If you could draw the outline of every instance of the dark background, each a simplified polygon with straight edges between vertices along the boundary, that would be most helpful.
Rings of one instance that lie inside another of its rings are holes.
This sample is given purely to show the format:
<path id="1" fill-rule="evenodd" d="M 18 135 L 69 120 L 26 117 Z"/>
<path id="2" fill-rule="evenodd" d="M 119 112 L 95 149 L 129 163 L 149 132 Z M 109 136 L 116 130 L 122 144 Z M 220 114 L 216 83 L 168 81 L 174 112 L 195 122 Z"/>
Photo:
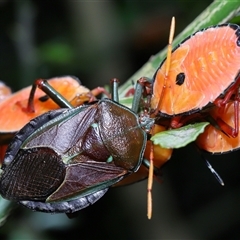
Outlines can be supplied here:
<path id="1" fill-rule="evenodd" d="M 176 16 L 176 35 L 186 26 L 213 1 L 195 1 L 99 1 L 33 1 L 23 0 L 14 2 L 6 1 L 0 1 L 0 79 L 4 81 L 15 90 L 31 84 L 35 78 L 47 78 L 68 74 L 78 76 L 83 84 L 90 88 L 101 86 L 108 83 L 111 78 L 116 77 L 123 81 L 127 79 L 145 63 L 151 55 L 155 54 L 167 45 L 170 21 L 172 16 Z M 146 181 L 126 187 L 112 189 L 100 200 L 92 206 L 82 210 L 77 218 L 69 220 L 65 215 L 55 215 L 40 213 L 35 213 L 21 207 L 17 208 L 11 215 L 6 223 L 0 230 L 1 239 L 111 239 L 240 239 L 240 189 L 240 164 L 238 152 L 217 156 L 206 156 L 225 183 L 225 187 L 221 186 L 215 179 L 196 150 L 193 144 L 183 149 L 175 150 L 171 159 L 162 169 L 162 185 L 155 181 L 153 191 L 153 217 L 151 221 L 147 220 L 146 213 Z"/>

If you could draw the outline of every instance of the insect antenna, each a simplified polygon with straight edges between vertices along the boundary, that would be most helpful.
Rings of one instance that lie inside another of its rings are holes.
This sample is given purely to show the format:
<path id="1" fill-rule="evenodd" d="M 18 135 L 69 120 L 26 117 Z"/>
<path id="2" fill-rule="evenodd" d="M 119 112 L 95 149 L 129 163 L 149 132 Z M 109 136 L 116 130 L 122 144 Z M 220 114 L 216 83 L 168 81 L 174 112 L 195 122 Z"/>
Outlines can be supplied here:
<path id="1" fill-rule="evenodd" d="M 151 219 L 152 215 L 152 190 L 153 182 L 154 170 L 154 166 L 153 162 L 154 160 L 154 155 L 153 151 L 154 147 L 153 142 L 151 142 L 151 147 L 150 156 L 149 163 L 150 161 L 149 170 L 148 180 L 147 189 L 147 215 L 148 219 Z M 166 86 L 166 82 L 171 63 L 172 45 L 173 38 L 175 30 L 175 17 L 172 17 L 171 26 L 170 28 L 169 41 L 167 52 L 166 65 L 163 89 L 161 93 L 160 100 L 159 100 L 157 109 L 159 109 Z M 154 124 L 151 130 L 153 133 L 154 131 Z"/>
<path id="2" fill-rule="evenodd" d="M 171 26 L 170 28 L 169 41 L 167 49 L 166 66 L 165 72 L 164 83 L 160 98 L 158 104 L 157 109 L 160 109 L 160 107 L 164 93 L 166 87 L 166 83 L 168 76 L 171 63 L 172 47 L 172 43 L 174 35 L 175 29 L 175 17 L 172 17 Z"/>
<path id="3" fill-rule="evenodd" d="M 149 163 L 150 161 L 149 171 L 148 179 L 147 190 L 147 215 L 148 219 L 151 219 L 152 215 L 152 189 L 153 183 L 154 167 L 153 161 L 154 157 L 153 150 L 154 145 L 153 147 L 153 143 L 151 140 L 151 147 Z M 154 126 L 153 127 L 154 129 Z"/>

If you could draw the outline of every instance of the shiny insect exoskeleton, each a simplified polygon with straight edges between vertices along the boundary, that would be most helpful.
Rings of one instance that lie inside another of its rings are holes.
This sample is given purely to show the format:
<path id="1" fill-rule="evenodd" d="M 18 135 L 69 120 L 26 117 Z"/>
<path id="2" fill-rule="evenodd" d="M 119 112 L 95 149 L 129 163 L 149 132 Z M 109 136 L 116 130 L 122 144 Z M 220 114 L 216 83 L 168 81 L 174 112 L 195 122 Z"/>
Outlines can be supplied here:
<path id="1" fill-rule="evenodd" d="M 239 105 L 238 91 L 240 83 L 239 71 L 240 61 L 240 28 L 238 25 L 229 23 L 208 27 L 198 31 L 188 37 L 179 44 L 172 50 L 172 42 L 174 30 L 174 24 L 173 22 L 170 34 L 167 58 L 161 63 L 154 75 L 152 80 L 146 80 L 152 85 L 151 92 L 151 108 L 154 115 L 169 119 L 169 127 L 177 128 L 191 122 L 200 121 L 198 113 L 201 115 L 204 110 L 204 117 L 206 112 L 214 106 L 223 107 L 232 99 Z M 216 123 L 222 130 L 226 134 L 231 137 L 238 137 L 238 127 L 239 123 L 238 116 L 239 108 L 236 107 L 234 113 L 234 127 L 231 128 L 219 118 Z"/>
<path id="2" fill-rule="evenodd" d="M 198 111 L 214 101 L 221 95 L 225 95 L 233 85 L 239 86 L 240 81 L 239 77 L 240 55 L 240 28 L 238 25 L 229 23 L 210 27 L 200 30 L 188 37 L 174 48 L 169 59 L 169 66 L 167 66 L 168 62 L 168 58 L 162 62 L 154 75 L 153 94 L 151 104 L 153 109 L 158 109 L 159 113 L 170 117 L 182 114 L 187 114 Z"/>
<path id="3" fill-rule="evenodd" d="M 138 115 L 129 109 L 110 99 L 104 99 L 94 103 L 75 108 L 54 110 L 44 114 L 32 120 L 16 134 L 7 151 L 5 157 L 2 167 L 2 171 L 0 179 L 0 192 L 3 197 L 7 199 L 16 201 L 29 208 L 35 210 L 49 212 L 57 212 L 72 213 L 88 206 L 96 201 L 104 195 L 108 188 L 130 174 L 137 171 L 142 162 L 147 139 L 145 131 L 140 126 Z"/>

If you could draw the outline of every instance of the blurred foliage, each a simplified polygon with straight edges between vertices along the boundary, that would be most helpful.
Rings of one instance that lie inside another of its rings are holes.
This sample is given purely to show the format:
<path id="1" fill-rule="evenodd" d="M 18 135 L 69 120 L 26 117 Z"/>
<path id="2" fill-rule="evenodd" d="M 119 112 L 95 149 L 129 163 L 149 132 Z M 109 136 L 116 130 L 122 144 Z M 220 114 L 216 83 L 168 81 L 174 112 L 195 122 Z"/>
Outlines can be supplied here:
<path id="1" fill-rule="evenodd" d="M 38 54 L 41 61 L 54 66 L 59 67 L 62 65 L 64 66 L 66 64 L 70 62 L 73 62 L 75 55 L 73 50 L 71 46 L 65 43 L 62 43 L 57 41 L 55 42 L 48 42 L 39 47 L 38 51 L 40 52 Z"/>
<path id="2" fill-rule="evenodd" d="M 166 45 L 171 16 L 175 14 L 177 21 L 177 34 L 184 27 L 212 1 L 205 1 L 194 4 L 194 9 L 187 14 L 185 12 L 192 3 L 188 1 L 155 1 L 150 3 L 143 1 L 139 3 L 131 1 L 88 2 L 60 1 L 57 4 L 53 2 L 24 0 L 26 1 L 1 1 L 0 6 L 1 21 L 0 44 L 1 57 L 0 64 L 1 79 L 17 90 L 32 83 L 35 78 L 47 78 L 58 75 L 65 75 L 70 73 L 77 76 L 90 88 L 108 83 L 111 78 L 118 77 L 122 82 L 146 62 L 151 55 L 157 52 Z"/>
<path id="3" fill-rule="evenodd" d="M 107 84 L 110 79 L 117 77 L 123 82 L 144 64 L 150 57 L 167 45 L 170 20 L 173 15 L 177 18 L 176 35 L 213 1 L 208 0 L 196 1 L 182 1 L 178 0 L 164 1 L 90 1 L 39 1 L 0 1 L 0 44 L 1 57 L 0 62 L 0 79 L 4 81 L 15 90 L 31 84 L 33 80 L 40 77 L 45 78 L 62 75 L 75 75 L 81 79 L 84 85 L 90 88 Z M 239 203 L 240 197 L 239 152 L 218 156 L 206 156 L 223 179 L 226 187 L 221 187 L 214 178 L 194 148 L 193 144 L 186 148 L 175 151 L 171 160 L 162 168 L 164 184 L 155 184 L 153 191 L 153 219 L 149 222 L 146 217 L 146 181 L 128 187 L 113 189 L 94 205 L 81 211 L 76 219 L 69 219 L 64 215 L 53 215 L 41 213 L 35 213 L 21 207 L 17 208 L 0 230 L 0 238 L 9 240 L 26 239 L 126 239 L 238 239 L 240 235 L 240 214 Z"/>

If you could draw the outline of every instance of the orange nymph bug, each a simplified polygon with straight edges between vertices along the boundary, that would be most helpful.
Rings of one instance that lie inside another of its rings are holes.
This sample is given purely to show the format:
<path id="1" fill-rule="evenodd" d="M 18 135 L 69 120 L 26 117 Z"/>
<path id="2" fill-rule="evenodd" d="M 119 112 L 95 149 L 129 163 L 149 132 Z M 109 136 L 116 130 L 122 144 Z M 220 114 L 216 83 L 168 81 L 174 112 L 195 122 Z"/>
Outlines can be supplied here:
<path id="1" fill-rule="evenodd" d="M 211 27 L 198 31 L 187 38 L 178 45 L 167 57 L 160 66 L 154 75 L 153 94 L 151 101 L 151 108 L 156 111 L 158 115 L 169 117 L 171 118 L 171 127 L 177 128 L 183 125 L 188 119 L 193 117 L 192 113 L 197 112 L 208 107 L 213 104 L 219 107 L 224 106 L 237 91 L 240 83 L 239 73 L 240 59 L 240 43 L 239 39 L 240 33 L 240 27 L 235 24 L 228 23 Z M 238 134 L 238 128 L 231 129 L 227 126 L 219 119 L 218 123 L 223 129 L 227 129 L 226 135 L 236 137 Z M 236 107 L 237 111 L 234 112 L 235 126 L 238 126 L 238 107 Z"/>
<path id="2" fill-rule="evenodd" d="M 172 50 L 172 42 L 175 23 L 173 17 L 169 40 L 167 57 L 160 65 L 154 75 L 152 81 L 145 78 L 140 79 L 138 83 L 147 89 L 152 84 L 150 115 L 158 119 L 160 125 L 166 116 L 168 120 L 167 123 L 169 127 L 177 128 L 189 122 L 202 120 L 205 115 L 211 114 L 210 110 L 214 105 L 220 108 L 224 107 L 235 95 L 234 103 L 236 107 L 239 101 L 237 94 L 240 82 L 239 74 L 240 58 L 240 28 L 238 25 L 229 23 L 210 27 L 200 30 L 186 38 Z M 238 117 L 239 108 L 235 107 L 234 114 L 234 128 L 229 127 L 227 123 L 220 119 L 216 119 L 216 125 L 220 127 L 227 135 L 235 137 L 238 135 L 238 128 L 239 122 Z M 152 182 L 151 177 L 149 177 L 149 182 Z M 150 176 L 153 174 L 149 170 Z M 204 109 L 204 116 L 202 114 Z"/>
<path id="3" fill-rule="evenodd" d="M 188 37 L 173 50 L 170 57 L 162 63 L 154 75 L 153 94 L 151 101 L 151 105 L 152 109 L 158 109 L 160 114 L 172 117 L 181 114 L 187 114 L 198 111 L 216 100 L 222 93 L 224 96 L 232 85 L 239 85 L 240 80 L 238 79 L 240 62 L 240 43 L 239 39 L 240 33 L 240 27 L 235 24 L 223 24 L 221 25 L 213 26 L 199 31 Z M 170 64 L 167 67 L 169 58 Z"/>
<path id="4" fill-rule="evenodd" d="M 8 143 L 11 139 L 12 136 L 28 122 L 32 119 L 50 110 L 54 110 L 60 107 L 50 98 L 45 93 L 35 86 L 40 80 L 37 80 L 34 85 L 36 88 L 32 97 L 29 97 L 32 87 L 30 86 L 23 89 L 11 95 L 8 95 L 5 99 L 0 102 L 0 111 L 5 114 L 1 114 L 0 123 L 0 143 Z M 82 105 L 84 102 L 88 102 L 98 94 L 102 92 L 101 88 L 91 91 L 85 87 L 81 85 L 79 80 L 75 77 L 69 76 L 62 76 L 48 79 L 48 83 L 58 92 L 63 96 L 74 106 Z M 32 105 L 34 105 L 34 109 L 32 109 Z"/>

